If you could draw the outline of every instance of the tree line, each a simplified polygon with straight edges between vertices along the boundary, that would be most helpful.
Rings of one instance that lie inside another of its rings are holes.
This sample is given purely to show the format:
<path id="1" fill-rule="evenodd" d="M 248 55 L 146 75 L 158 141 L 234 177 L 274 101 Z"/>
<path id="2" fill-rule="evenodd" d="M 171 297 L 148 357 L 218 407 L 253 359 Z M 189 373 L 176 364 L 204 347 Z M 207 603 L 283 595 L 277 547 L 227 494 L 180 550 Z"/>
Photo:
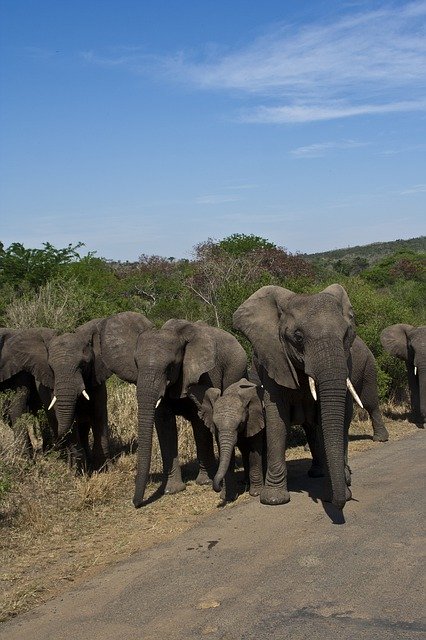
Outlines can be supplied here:
<path id="1" fill-rule="evenodd" d="M 320 291 L 333 282 L 339 282 L 347 290 L 354 309 L 358 333 L 375 355 L 379 368 L 379 391 L 382 399 L 403 389 L 406 377 L 402 363 L 383 352 L 379 339 L 380 331 L 387 326 L 399 322 L 415 325 L 426 324 L 426 254 L 404 248 L 386 256 L 371 265 L 358 262 L 355 269 L 343 269 L 340 262 L 325 265 L 294 254 L 266 239 L 254 235 L 234 234 L 219 241 L 209 239 L 194 247 L 192 260 L 142 254 L 137 262 L 117 262 L 104 259 L 91 252 L 83 254 L 83 242 L 58 249 L 48 242 L 40 249 L 25 248 L 21 243 L 14 243 L 7 247 L 0 243 L 0 325 L 12 327 L 45 326 L 66 332 L 93 318 L 128 310 L 142 312 L 159 327 L 171 317 L 205 321 L 234 333 L 242 343 L 250 356 L 250 346 L 232 328 L 232 316 L 235 309 L 258 288 L 265 285 L 279 285 L 298 293 L 312 293 Z"/>

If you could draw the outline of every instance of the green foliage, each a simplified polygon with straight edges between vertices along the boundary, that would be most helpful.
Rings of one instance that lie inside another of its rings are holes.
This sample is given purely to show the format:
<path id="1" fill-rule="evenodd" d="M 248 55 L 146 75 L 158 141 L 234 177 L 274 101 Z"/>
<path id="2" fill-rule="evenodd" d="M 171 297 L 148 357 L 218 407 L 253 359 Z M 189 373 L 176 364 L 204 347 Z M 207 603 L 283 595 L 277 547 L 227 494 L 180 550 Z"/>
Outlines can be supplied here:
<path id="1" fill-rule="evenodd" d="M 364 271 L 362 275 L 364 279 L 378 287 L 383 287 L 391 285 L 400 280 L 408 280 L 426 283 L 426 253 L 415 253 L 411 251 L 400 251 L 384 258 L 375 265 Z"/>
<path id="2" fill-rule="evenodd" d="M 276 245 L 268 240 L 252 234 L 248 235 L 235 233 L 218 242 L 217 245 L 220 249 L 233 256 L 240 256 L 255 251 L 271 249 L 275 249 Z"/>
<path id="3" fill-rule="evenodd" d="M 218 242 L 208 240 L 194 248 L 195 259 L 190 261 L 143 255 L 134 263 L 113 263 L 89 254 L 81 258 L 77 252 L 82 243 L 59 250 L 46 242 L 41 249 L 27 249 L 17 242 L 6 249 L 0 244 L 0 324 L 13 327 L 46 326 L 65 332 L 95 317 L 103 317 L 120 311 L 131 310 L 144 313 L 159 327 L 171 317 L 205 321 L 233 332 L 232 317 L 236 308 L 261 286 L 273 284 L 282 286 L 298 293 L 312 293 L 320 291 L 333 282 L 339 282 L 346 288 L 355 311 L 357 331 L 373 352 L 379 365 L 379 391 L 382 399 L 390 393 L 400 392 L 406 383 L 405 367 L 402 363 L 384 353 L 379 340 L 380 332 L 384 327 L 400 322 L 416 325 L 425 323 L 425 259 L 417 246 L 389 255 L 377 261 L 377 245 L 369 245 L 364 253 L 335 252 L 332 266 L 308 261 L 306 256 L 292 255 L 268 240 L 254 235 L 234 234 Z M 252 352 L 249 343 L 238 334 L 249 356 Z M 385 243 L 388 255 L 392 243 Z"/>
<path id="4" fill-rule="evenodd" d="M 16 287 L 21 287 L 23 283 L 28 283 L 33 289 L 45 283 L 48 279 L 57 275 L 61 266 L 79 259 L 78 249 L 85 245 L 81 242 L 76 245 L 69 244 L 66 248 L 57 249 L 51 244 L 47 242 L 43 244 L 44 249 L 26 249 L 21 243 L 12 243 L 6 250 L 1 242 L 0 245 L 0 272 L 2 280 L 2 284 L 6 283 Z"/>

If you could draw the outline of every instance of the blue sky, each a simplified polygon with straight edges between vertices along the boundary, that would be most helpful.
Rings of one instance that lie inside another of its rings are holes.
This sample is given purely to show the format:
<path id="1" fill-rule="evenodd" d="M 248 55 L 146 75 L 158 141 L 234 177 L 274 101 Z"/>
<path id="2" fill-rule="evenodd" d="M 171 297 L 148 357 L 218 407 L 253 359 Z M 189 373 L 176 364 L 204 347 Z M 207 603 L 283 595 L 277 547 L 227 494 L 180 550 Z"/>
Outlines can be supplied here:
<path id="1" fill-rule="evenodd" d="M 194 245 L 209 238 L 220 239 L 233 233 L 258 234 L 293 252 L 314 252 L 353 245 L 424 235 L 426 214 L 426 1 L 395 2 L 328 0 L 102 0 L 2 0 L 0 6 L 1 52 L 0 171 L 1 241 L 6 245 L 17 241 L 34 248 L 47 240 L 58 247 L 81 241 L 98 255 L 113 259 L 134 260 L 142 253 L 189 258 Z"/>

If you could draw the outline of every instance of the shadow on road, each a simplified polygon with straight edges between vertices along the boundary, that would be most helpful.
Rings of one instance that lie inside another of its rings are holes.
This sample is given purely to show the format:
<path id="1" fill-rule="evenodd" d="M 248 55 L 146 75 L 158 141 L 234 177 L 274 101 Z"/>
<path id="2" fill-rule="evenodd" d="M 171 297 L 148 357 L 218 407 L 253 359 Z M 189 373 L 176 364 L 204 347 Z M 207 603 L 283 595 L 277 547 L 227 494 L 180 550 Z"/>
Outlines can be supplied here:
<path id="1" fill-rule="evenodd" d="M 287 461 L 288 477 L 288 489 L 290 492 L 305 493 L 316 503 L 320 503 L 327 515 L 333 523 L 340 525 L 345 523 L 343 511 L 337 508 L 329 502 L 325 502 L 322 498 L 323 494 L 323 478 L 310 478 L 307 474 L 312 462 L 310 458 L 308 459 L 291 460 Z"/>

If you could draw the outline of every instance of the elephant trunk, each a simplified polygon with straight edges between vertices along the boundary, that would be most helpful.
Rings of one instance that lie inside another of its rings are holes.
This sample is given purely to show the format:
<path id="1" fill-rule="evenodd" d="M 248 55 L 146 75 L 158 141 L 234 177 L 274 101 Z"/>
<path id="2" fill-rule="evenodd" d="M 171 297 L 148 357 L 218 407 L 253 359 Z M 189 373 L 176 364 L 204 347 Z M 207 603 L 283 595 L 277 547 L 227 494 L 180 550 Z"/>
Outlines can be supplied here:
<path id="1" fill-rule="evenodd" d="M 322 435 L 327 468 L 331 486 L 332 496 L 332 502 L 338 509 L 343 509 L 347 500 L 347 489 L 345 475 L 345 418 L 347 389 L 346 384 L 347 370 L 338 378 L 319 379 L 318 384 L 322 431 Z"/>
<path id="2" fill-rule="evenodd" d="M 219 466 L 213 481 L 213 488 L 215 492 L 220 492 L 222 487 L 223 480 L 228 470 L 237 440 L 237 432 L 231 432 L 219 433 Z"/>
<path id="3" fill-rule="evenodd" d="M 57 385 L 55 391 L 57 398 L 55 405 L 55 412 L 58 424 L 58 438 L 63 439 L 68 434 L 72 427 L 75 417 L 77 400 L 79 395 L 78 391 L 70 390 L 69 386 L 63 387 Z"/>
<path id="4" fill-rule="evenodd" d="M 142 382 L 138 379 L 137 388 L 138 412 L 138 435 L 137 468 L 133 503 L 136 509 L 142 506 L 150 468 L 152 445 L 152 437 L 154 422 L 156 405 L 163 391 L 159 384 L 153 383 Z"/>

